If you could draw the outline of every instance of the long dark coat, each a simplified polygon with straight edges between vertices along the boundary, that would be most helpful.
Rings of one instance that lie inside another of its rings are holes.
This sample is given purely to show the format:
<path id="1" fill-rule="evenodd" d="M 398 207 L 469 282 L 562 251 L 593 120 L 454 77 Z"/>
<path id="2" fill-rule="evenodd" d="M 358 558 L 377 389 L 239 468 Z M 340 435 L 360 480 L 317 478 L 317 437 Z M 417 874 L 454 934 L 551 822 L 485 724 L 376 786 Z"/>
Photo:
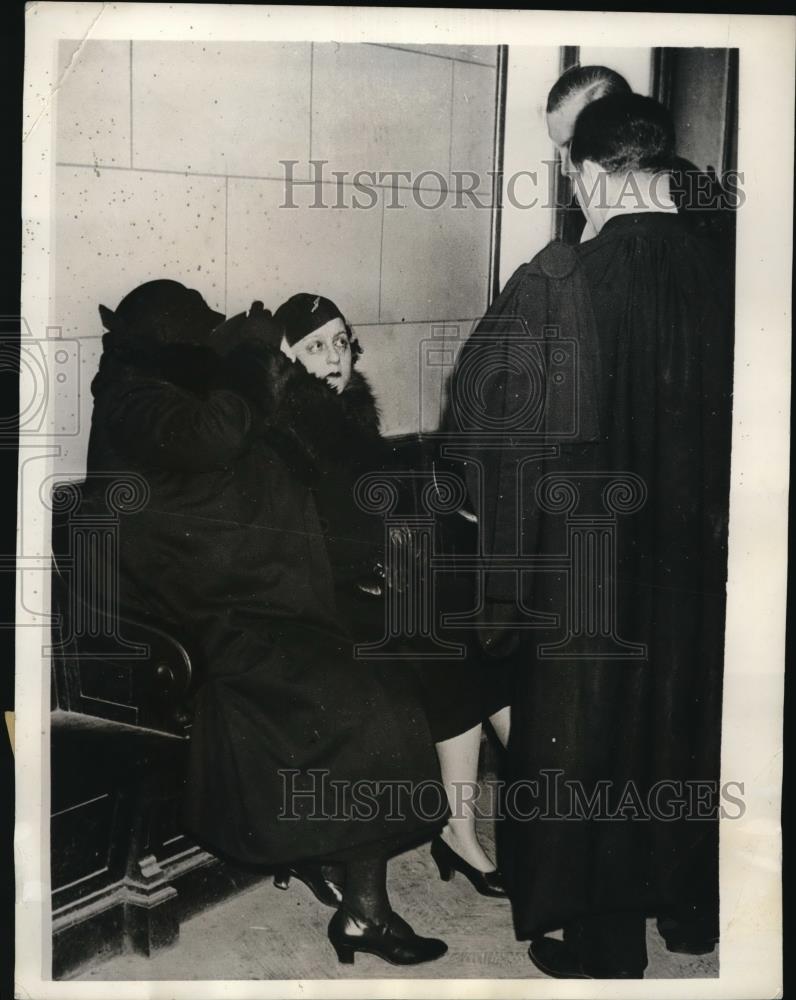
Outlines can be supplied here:
<path id="1" fill-rule="evenodd" d="M 345 622 L 346 630 L 360 641 L 383 622 L 382 599 L 384 595 L 385 532 L 382 518 L 362 509 L 355 500 L 355 487 L 360 476 L 371 473 L 388 473 L 392 465 L 391 449 L 380 433 L 380 414 L 370 386 L 366 378 L 354 368 L 347 386 L 339 396 L 321 380 L 295 373 L 283 395 L 279 423 L 288 430 L 285 438 L 288 460 L 296 473 L 311 487 L 326 544 L 335 592 L 337 611 Z"/>
<path id="2" fill-rule="evenodd" d="M 120 533 L 122 599 L 126 608 L 148 615 L 185 636 L 207 674 L 197 696 L 183 814 L 186 829 L 214 850 L 245 862 L 271 864 L 325 855 L 400 834 L 423 833 L 429 822 L 414 813 L 405 792 L 392 803 L 383 791 L 360 782 L 415 782 L 438 777 L 438 767 L 425 717 L 404 676 L 356 662 L 336 605 L 331 564 L 312 486 L 313 453 L 291 424 L 304 388 L 312 400 L 322 384 L 272 351 L 243 343 L 225 361 L 208 349 L 177 346 L 154 351 L 107 334 L 99 373 L 92 386 L 95 399 L 88 473 L 133 470 L 146 476 L 152 494 L 144 510 L 124 517 Z M 291 791 L 314 793 L 290 798 Z"/>
<path id="3" fill-rule="evenodd" d="M 613 660 L 593 637 L 562 650 L 542 650 L 567 636 L 567 613 L 595 634 L 606 630 L 574 601 L 578 587 L 589 583 L 552 567 L 526 574 L 524 608 L 559 616 L 558 624 L 527 632 L 516 660 L 508 777 L 515 782 L 537 782 L 509 803 L 505 857 L 519 935 L 532 936 L 582 916 L 625 910 L 659 912 L 666 906 L 692 907 L 697 914 L 717 905 L 718 855 L 716 797 L 719 767 L 729 479 L 732 339 L 730 284 L 710 246 L 688 232 L 677 215 L 637 214 L 611 219 L 596 238 L 573 249 L 555 243 L 517 271 L 481 326 L 469 352 L 486 339 L 507 375 L 487 380 L 483 408 L 493 415 L 514 412 L 529 395 L 509 332 L 524 328 L 537 339 L 547 379 L 525 425 L 504 436 L 522 450 L 522 431 L 537 432 L 537 444 L 555 446 L 552 457 L 527 461 L 518 506 L 511 500 L 515 452 L 486 447 L 474 425 L 463 429 L 463 439 L 484 469 L 483 537 L 487 555 L 513 552 L 517 518 L 522 528 L 521 551 L 556 559 L 569 552 L 567 506 L 576 493 L 538 489 L 542 475 L 565 474 L 581 497 L 570 515 L 615 517 L 616 549 L 601 550 L 603 559 L 617 558 L 608 582 L 616 587 L 615 637 L 646 649 L 641 656 Z M 511 574 L 493 571 L 486 581 L 492 607 L 514 617 Z M 614 494 L 613 513 L 603 491 L 607 479 L 627 474 L 643 484 L 639 496 Z M 577 344 L 577 368 L 555 366 L 556 338 L 544 343 L 545 329 Z M 695 802 L 687 782 L 702 781 L 702 804 Z M 591 817 L 582 797 L 601 796 Z M 616 514 L 626 501 L 634 511 Z M 458 362 L 466 367 L 468 343 Z"/>
<path id="4" fill-rule="evenodd" d="M 292 428 L 312 451 L 310 476 L 330 554 L 338 609 L 352 635 L 362 644 L 377 644 L 387 634 L 386 604 L 395 599 L 390 586 L 411 586 L 406 577 L 408 540 L 401 531 L 392 542 L 393 558 L 402 568 L 385 579 L 387 560 L 384 518 L 362 510 L 353 500 L 358 477 L 375 474 L 398 490 L 396 510 L 405 515 L 427 514 L 420 497 L 423 483 L 429 483 L 433 468 L 457 472 L 417 440 L 397 442 L 380 437 L 378 410 L 367 380 L 355 369 L 346 390 L 338 397 L 317 380 L 311 392 L 302 384 L 300 397 L 289 401 Z M 416 676 L 434 743 L 465 732 L 508 703 L 506 675 L 493 661 L 485 671 L 483 655 L 471 632 L 441 625 L 443 613 L 470 611 L 476 600 L 473 574 L 460 571 L 434 576 L 433 613 L 436 634 L 441 640 L 464 646 L 465 658 L 447 661 L 428 658 L 428 645 L 422 638 L 405 636 L 391 670 Z M 472 525 L 456 513 L 436 516 L 436 547 L 447 554 L 475 552 Z"/>

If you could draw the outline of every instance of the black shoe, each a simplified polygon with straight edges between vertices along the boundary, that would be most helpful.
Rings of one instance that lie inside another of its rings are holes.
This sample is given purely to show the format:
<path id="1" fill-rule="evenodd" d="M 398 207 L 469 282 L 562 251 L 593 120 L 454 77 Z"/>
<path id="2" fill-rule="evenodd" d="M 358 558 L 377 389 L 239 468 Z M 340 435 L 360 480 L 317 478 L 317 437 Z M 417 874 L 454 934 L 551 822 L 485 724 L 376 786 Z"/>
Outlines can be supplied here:
<path id="1" fill-rule="evenodd" d="M 431 844 L 431 855 L 437 866 L 442 881 L 451 881 L 455 870 L 464 875 L 481 895 L 492 897 L 508 897 L 502 874 L 498 869 L 484 873 L 475 868 L 467 862 L 443 841 L 439 836 Z"/>
<path id="2" fill-rule="evenodd" d="M 672 916 L 664 916 L 657 918 L 657 929 L 664 941 L 668 951 L 679 954 L 696 955 L 704 955 L 713 952 L 718 941 L 717 919 L 708 919 L 703 916 L 699 919 L 678 919 Z"/>
<path id="3" fill-rule="evenodd" d="M 411 927 L 393 911 L 384 923 L 380 924 L 356 915 L 341 907 L 331 919 L 328 929 L 328 936 L 341 964 L 353 964 L 356 951 L 372 954 L 394 965 L 413 965 L 438 959 L 447 952 L 447 945 L 439 939 L 422 937 L 414 933 Z"/>
<path id="4" fill-rule="evenodd" d="M 715 950 L 716 940 L 685 937 L 664 937 L 665 944 L 668 951 L 672 953 L 690 955 L 696 956 L 710 954 Z"/>
<path id="5" fill-rule="evenodd" d="M 547 937 L 538 937 L 531 942 L 528 952 L 531 962 L 541 971 L 550 977 L 564 979 L 643 979 L 643 971 L 635 972 L 626 969 L 586 968 L 574 950 L 564 941 Z"/>
<path id="6" fill-rule="evenodd" d="M 278 889 L 287 890 L 291 877 L 295 877 L 305 884 L 322 904 L 335 908 L 341 904 L 343 896 L 341 884 L 329 876 L 321 864 L 305 864 L 283 868 L 274 874 L 273 883 Z"/>

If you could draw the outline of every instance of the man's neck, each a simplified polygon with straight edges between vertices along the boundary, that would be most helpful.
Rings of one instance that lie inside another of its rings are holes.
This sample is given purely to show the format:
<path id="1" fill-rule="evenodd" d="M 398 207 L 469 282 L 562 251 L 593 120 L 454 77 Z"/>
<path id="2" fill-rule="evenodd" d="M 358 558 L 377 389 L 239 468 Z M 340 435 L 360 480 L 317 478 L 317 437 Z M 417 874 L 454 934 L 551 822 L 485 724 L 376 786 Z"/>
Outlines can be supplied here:
<path id="1" fill-rule="evenodd" d="M 610 177 L 606 192 L 607 198 L 602 223 L 618 215 L 645 212 L 653 212 L 676 213 L 677 210 L 670 193 L 670 178 L 668 173 L 655 173 L 636 172 L 618 177 Z"/>

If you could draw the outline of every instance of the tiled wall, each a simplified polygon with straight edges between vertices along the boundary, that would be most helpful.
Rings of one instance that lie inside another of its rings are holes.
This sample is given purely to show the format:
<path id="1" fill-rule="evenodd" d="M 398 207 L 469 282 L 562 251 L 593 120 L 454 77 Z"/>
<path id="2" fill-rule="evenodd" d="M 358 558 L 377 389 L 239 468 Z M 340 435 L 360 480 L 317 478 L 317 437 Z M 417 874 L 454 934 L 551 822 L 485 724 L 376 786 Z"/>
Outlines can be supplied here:
<path id="1" fill-rule="evenodd" d="M 365 350 L 363 365 L 374 383 L 383 411 L 385 433 L 432 429 L 440 407 L 440 380 L 420 373 L 420 343 L 434 333 L 447 337 L 468 331 L 487 306 L 490 209 L 474 207 L 466 196 L 455 206 L 451 170 L 478 173 L 477 191 L 489 201 L 493 160 L 496 54 L 495 48 L 243 42 L 92 41 L 60 45 L 56 135 L 56 221 L 52 323 L 80 340 L 82 377 L 81 426 L 87 430 L 92 405 L 88 388 L 100 351 L 98 302 L 114 307 L 126 292 L 145 280 L 169 276 L 198 289 L 212 306 L 231 315 L 260 297 L 270 309 L 298 290 L 314 290 L 334 298 L 355 326 Z M 356 171 L 427 171 L 416 196 L 400 178 L 360 194 L 352 184 Z M 87 436 L 84 432 L 67 451 L 71 472 L 81 471 Z M 296 183 L 286 188 L 286 169 Z M 345 171 L 340 184 L 331 171 Z"/>

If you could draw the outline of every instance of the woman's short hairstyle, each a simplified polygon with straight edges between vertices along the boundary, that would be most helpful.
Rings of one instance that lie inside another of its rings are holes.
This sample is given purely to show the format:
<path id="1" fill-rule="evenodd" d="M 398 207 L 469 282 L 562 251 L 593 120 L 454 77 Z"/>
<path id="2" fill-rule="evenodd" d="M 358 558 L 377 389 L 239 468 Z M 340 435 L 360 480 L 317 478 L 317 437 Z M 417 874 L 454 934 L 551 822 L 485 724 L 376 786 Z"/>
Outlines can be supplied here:
<path id="1" fill-rule="evenodd" d="M 344 321 L 345 329 L 349 339 L 351 354 L 352 352 L 352 361 L 354 364 L 365 351 L 362 347 L 351 326 L 346 319 Z"/>
<path id="2" fill-rule="evenodd" d="M 610 174 L 637 171 L 653 172 L 670 169 L 673 165 L 675 140 L 673 124 L 669 113 L 658 101 L 636 94 L 618 94 L 598 99 L 583 108 L 576 120 L 570 150 L 571 161 L 579 167 L 586 158 L 598 164 Z"/>
<path id="3" fill-rule="evenodd" d="M 626 79 L 615 71 L 607 67 L 599 65 L 577 65 L 565 71 L 550 90 L 547 102 L 546 113 L 556 112 L 566 101 L 575 96 L 583 94 L 589 102 L 614 93 L 632 93 L 631 88 Z"/>

